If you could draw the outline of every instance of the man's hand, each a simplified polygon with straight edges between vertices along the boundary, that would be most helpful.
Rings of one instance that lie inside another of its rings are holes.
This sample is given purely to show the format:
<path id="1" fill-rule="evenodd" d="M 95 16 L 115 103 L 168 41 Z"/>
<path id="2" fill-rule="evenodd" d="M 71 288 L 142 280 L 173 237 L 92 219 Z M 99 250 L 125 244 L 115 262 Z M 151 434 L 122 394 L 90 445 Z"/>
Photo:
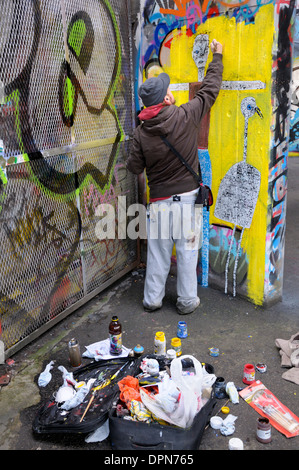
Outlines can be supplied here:
<path id="1" fill-rule="evenodd" d="M 210 45 L 211 50 L 214 55 L 214 53 L 218 53 L 222 54 L 223 48 L 222 44 L 220 43 L 215 39 L 214 38 Z"/>

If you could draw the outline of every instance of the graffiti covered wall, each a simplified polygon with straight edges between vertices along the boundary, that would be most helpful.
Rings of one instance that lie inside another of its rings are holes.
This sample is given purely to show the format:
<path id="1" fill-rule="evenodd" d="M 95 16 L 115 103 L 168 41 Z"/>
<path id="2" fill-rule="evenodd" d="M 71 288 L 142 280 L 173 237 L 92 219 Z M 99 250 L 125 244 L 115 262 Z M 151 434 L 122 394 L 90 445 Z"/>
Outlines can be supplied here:
<path id="1" fill-rule="evenodd" d="M 291 98 L 291 114 L 290 131 L 290 135 L 289 156 L 293 156 L 298 157 L 299 155 L 299 10 L 297 7 L 296 14 L 295 22 L 294 41 L 294 52 L 293 63 L 292 78 L 291 89 L 292 93 Z"/>
<path id="2" fill-rule="evenodd" d="M 214 105 L 203 123 L 198 143 L 198 154 L 204 182 L 212 186 L 215 202 L 210 211 L 204 213 L 203 241 L 199 266 L 199 282 L 204 286 L 216 286 L 233 295 L 243 295 L 255 304 L 260 305 L 277 301 L 282 296 L 288 147 L 289 130 L 290 90 L 295 1 L 281 1 L 261 0 L 257 2 L 248 1 L 165 0 L 142 0 L 139 23 L 135 36 L 137 63 L 135 82 L 135 92 L 144 79 L 164 71 L 170 75 L 172 91 L 179 106 L 191 99 L 202 80 L 212 56 L 206 45 L 215 38 L 224 45 L 224 70 L 222 88 Z M 136 99 L 136 112 L 141 105 Z"/>
<path id="3" fill-rule="evenodd" d="M 126 1 L 103 0 L 1 0 L 0 27 L 0 242 L 0 317 L 3 341 L 7 350 L 19 344 L 44 325 L 85 301 L 118 276 L 137 263 L 137 242 L 124 236 L 111 239 L 99 239 L 96 235 L 96 227 L 101 217 L 97 206 L 106 203 L 114 206 L 117 226 L 118 196 L 126 196 L 128 205 L 136 200 L 135 180 L 126 170 L 124 162 L 127 153 L 132 125 L 132 79 L 129 12 Z"/>

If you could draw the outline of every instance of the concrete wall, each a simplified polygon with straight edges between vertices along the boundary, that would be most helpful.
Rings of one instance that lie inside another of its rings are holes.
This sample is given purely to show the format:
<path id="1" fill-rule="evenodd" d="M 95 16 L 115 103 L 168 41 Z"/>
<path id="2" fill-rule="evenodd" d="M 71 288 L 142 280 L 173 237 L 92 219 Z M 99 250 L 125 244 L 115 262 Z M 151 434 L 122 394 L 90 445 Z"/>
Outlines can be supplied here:
<path id="1" fill-rule="evenodd" d="M 241 295 L 257 305 L 268 305 L 281 299 L 283 286 L 284 248 L 287 178 L 287 164 L 290 110 L 290 92 L 295 11 L 295 1 L 274 2 L 270 0 L 258 2 L 209 1 L 142 0 L 134 32 L 134 41 L 136 57 L 135 77 L 136 113 L 141 107 L 137 94 L 138 85 L 147 77 L 164 71 L 170 75 L 173 92 L 178 105 L 188 101 L 193 87 L 202 80 L 203 70 L 198 69 L 192 54 L 198 37 L 208 36 L 209 41 L 215 38 L 224 44 L 224 65 L 223 86 L 205 124 L 208 138 L 205 145 L 198 146 L 198 155 L 201 163 L 204 182 L 212 186 L 215 204 L 208 213 L 204 213 L 204 237 L 199 266 L 199 282 L 203 285 L 219 288 L 232 295 Z M 261 112 L 251 114 L 247 111 L 250 104 L 255 103 Z M 205 65 L 205 70 L 211 58 L 210 52 Z"/>

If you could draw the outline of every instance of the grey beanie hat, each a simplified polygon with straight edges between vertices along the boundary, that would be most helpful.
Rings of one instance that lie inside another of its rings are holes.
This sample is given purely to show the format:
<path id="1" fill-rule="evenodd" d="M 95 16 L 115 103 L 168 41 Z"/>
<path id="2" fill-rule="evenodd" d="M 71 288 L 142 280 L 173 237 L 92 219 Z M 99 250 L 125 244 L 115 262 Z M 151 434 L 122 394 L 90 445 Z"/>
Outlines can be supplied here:
<path id="1" fill-rule="evenodd" d="M 168 88 L 170 83 L 170 79 L 169 75 L 165 73 L 162 73 L 156 77 L 152 77 L 146 80 L 139 88 L 138 93 L 143 102 L 143 104 L 147 107 L 155 105 L 162 103 L 167 93 Z"/>

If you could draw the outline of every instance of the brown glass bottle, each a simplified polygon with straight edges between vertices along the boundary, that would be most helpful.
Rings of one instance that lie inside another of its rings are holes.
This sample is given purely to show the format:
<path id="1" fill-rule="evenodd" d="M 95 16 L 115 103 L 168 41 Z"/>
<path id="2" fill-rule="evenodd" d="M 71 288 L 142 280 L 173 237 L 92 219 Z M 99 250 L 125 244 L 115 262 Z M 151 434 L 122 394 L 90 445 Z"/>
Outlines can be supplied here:
<path id="1" fill-rule="evenodd" d="M 111 321 L 109 325 L 110 350 L 110 354 L 113 355 L 120 355 L 122 351 L 122 326 L 117 316 L 113 316 Z"/>

